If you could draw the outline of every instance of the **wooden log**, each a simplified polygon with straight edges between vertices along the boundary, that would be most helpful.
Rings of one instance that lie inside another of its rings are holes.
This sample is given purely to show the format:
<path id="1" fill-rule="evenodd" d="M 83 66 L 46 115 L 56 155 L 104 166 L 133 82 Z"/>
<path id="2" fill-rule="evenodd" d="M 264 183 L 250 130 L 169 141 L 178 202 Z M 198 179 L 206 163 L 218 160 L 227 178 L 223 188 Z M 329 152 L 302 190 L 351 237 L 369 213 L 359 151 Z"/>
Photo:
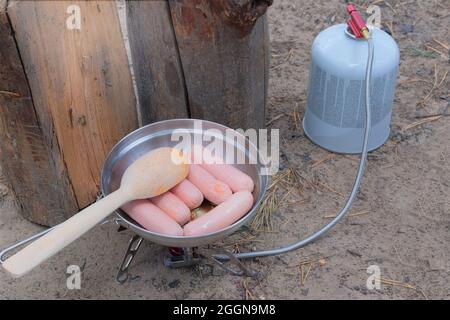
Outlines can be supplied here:
<path id="1" fill-rule="evenodd" d="M 34 222 L 45 225 L 53 225 L 67 219 L 69 215 L 77 210 L 77 206 L 72 188 L 62 159 L 59 155 L 58 144 L 53 146 L 53 152 L 47 145 L 37 118 L 27 81 L 6 12 L 6 0 L 0 0 L 0 124 L 0 158 L 2 169 L 17 199 L 23 215 Z"/>
<path id="2" fill-rule="evenodd" d="M 145 123 L 163 119 L 191 117 L 215 121 L 236 128 L 264 128 L 267 93 L 269 55 L 267 19 L 265 13 L 272 0 L 161 0 L 159 1 L 127 1 L 127 17 L 132 54 L 142 112 Z"/>
<path id="3" fill-rule="evenodd" d="M 64 185 L 67 180 L 67 187 L 42 188 L 42 211 L 26 217 L 43 224 L 52 225 L 62 219 L 45 216 L 54 214 L 41 212 L 53 208 L 46 205 L 52 197 L 47 194 L 57 190 L 66 215 L 74 214 L 73 205 L 67 198 L 72 198 L 78 208 L 83 208 L 95 200 L 99 190 L 100 171 L 105 157 L 113 145 L 126 134 L 138 127 L 135 99 L 128 62 L 120 28 L 115 1 L 10 1 L 7 9 L 33 98 L 35 119 L 33 117 L 31 100 L 28 106 L 29 114 L 21 114 L 16 116 L 20 126 L 36 125 L 32 121 L 38 122 L 40 133 L 37 137 L 49 154 L 46 159 L 43 155 L 41 162 L 50 162 L 49 173 L 41 172 L 24 173 L 27 177 L 23 184 L 32 184 L 28 175 L 39 176 L 50 184 L 55 183 Z M 81 28 L 69 29 L 66 23 L 72 12 L 66 10 L 73 5 L 78 6 L 81 17 Z M 17 151 L 19 158 L 29 148 L 36 148 L 23 138 L 24 147 Z M 33 157 L 28 166 L 39 166 L 35 149 L 31 149 Z M 16 171 L 8 175 L 20 180 Z"/>
<path id="4" fill-rule="evenodd" d="M 168 4 L 165 0 L 160 1 L 127 1 L 127 25 L 140 104 L 143 124 L 147 124 L 156 121 L 175 118 L 185 118 L 189 116 L 183 73 L 179 56 Z"/>
<path id="5" fill-rule="evenodd" d="M 189 103 L 190 115 L 194 118 L 206 119 L 222 123 L 233 128 L 263 128 L 265 121 L 265 108 L 267 95 L 268 61 L 269 56 L 267 19 L 264 15 L 272 0 L 169 0 L 172 19 L 184 73 Z"/>

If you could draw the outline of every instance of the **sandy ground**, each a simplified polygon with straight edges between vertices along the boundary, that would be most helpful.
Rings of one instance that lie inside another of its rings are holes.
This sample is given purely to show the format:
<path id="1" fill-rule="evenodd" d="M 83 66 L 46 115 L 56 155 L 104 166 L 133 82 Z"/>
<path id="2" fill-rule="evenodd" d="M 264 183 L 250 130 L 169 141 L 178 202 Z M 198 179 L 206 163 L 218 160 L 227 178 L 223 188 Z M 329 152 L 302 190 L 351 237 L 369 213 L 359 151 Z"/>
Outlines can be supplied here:
<path id="1" fill-rule="evenodd" d="M 449 67 L 448 51 L 435 42 L 433 38 L 448 44 L 450 31 L 450 7 L 448 1 L 401 1 L 389 0 L 381 3 L 383 26 L 392 32 L 401 49 L 402 61 L 394 110 L 391 137 L 385 146 L 372 153 L 360 195 L 352 210 L 353 215 L 347 217 L 325 237 L 303 249 L 282 256 L 245 261 L 246 266 L 261 273 L 258 280 L 229 275 L 207 265 L 193 268 L 169 269 L 163 266 L 163 257 L 168 250 L 145 241 L 131 267 L 130 279 L 123 285 L 116 284 L 114 278 L 131 234 L 127 231 L 118 233 L 115 225 L 111 223 L 97 227 L 67 249 L 22 278 L 15 281 L 0 271 L 0 298 L 121 299 L 208 299 L 212 298 L 239 299 L 251 298 L 260 299 L 450 299 L 450 251 L 448 247 L 450 236 L 450 116 L 406 128 L 426 115 L 447 113 L 449 105 L 448 78 L 442 80 Z M 254 241 L 240 246 L 240 250 L 279 246 L 309 234 L 324 224 L 342 205 L 353 181 L 357 163 L 356 158 L 337 155 L 327 161 L 317 164 L 329 154 L 308 141 L 293 115 L 295 111 L 302 119 L 306 100 L 310 44 L 319 31 L 345 19 L 344 1 L 276 0 L 270 11 L 272 58 L 268 118 L 272 128 L 281 128 L 283 167 L 296 166 L 316 187 L 306 188 L 301 195 L 292 194 L 274 216 L 275 232 L 258 234 Z M 5 186 L 0 187 L 0 248 L 5 247 L 42 229 L 18 216 L 13 197 Z M 66 267 L 73 264 L 83 266 L 81 290 L 67 290 L 66 285 Z M 372 265 L 379 266 L 383 280 L 379 291 L 366 288 L 367 268 Z M 433 53 L 428 44 L 444 54 Z M 419 104 L 434 88 L 423 104 Z"/>

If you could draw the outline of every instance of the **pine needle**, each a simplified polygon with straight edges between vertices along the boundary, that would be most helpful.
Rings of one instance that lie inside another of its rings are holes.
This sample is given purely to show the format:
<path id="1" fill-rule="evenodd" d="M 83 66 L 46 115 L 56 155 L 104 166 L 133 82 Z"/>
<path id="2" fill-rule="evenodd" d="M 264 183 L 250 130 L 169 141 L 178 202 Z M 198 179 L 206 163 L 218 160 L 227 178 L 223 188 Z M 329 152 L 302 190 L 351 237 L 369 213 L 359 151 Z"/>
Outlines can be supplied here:
<path id="1" fill-rule="evenodd" d="M 251 223 L 251 227 L 254 231 L 261 232 L 273 232 L 274 225 L 273 224 L 273 214 L 278 211 L 281 205 L 286 202 L 288 198 L 295 192 L 299 195 L 302 195 L 305 188 L 314 186 L 308 179 L 301 175 L 297 169 L 289 168 L 286 170 L 278 173 L 272 178 L 272 182 L 270 183 L 265 196 L 256 214 Z M 282 197 L 278 194 L 283 192 Z"/>
<path id="2" fill-rule="evenodd" d="M 413 128 L 424 124 L 427 123 L 436 121 L 442 118 L 444 116 L 442 115 L 437 115 L 439 116 L 434 116 L 422 119 L 414 122 L 404 127 L 403 130 L 405 131 Z"/>

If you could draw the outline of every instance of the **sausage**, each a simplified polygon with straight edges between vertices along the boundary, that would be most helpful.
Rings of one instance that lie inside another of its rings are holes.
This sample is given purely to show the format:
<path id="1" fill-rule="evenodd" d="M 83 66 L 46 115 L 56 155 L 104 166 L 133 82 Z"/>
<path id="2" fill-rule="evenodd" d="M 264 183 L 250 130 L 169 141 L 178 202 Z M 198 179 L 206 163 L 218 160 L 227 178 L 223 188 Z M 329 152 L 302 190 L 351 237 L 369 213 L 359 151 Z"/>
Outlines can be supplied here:
<path id="1" fill-rule="evenodd" d="M 199 207 L 202 203 L 204 199 L 203 195 L 199 189 L 188 180 L 185 179 L 175 187 L 171 189 L 171 192 L 186 204 L 190 209 L 194 209 Z"/>
<path id="2" fill-rule="evenodd" d="M 218 180 L 207 171 L 199 165 L 195 164 L 191 164 L 189 171 L 188 180 L 194 184 L 209 201 L 217 205 L 223 202 L 227 199 L 232 195 L 232 191 L 227 184 L 223 182 Z"/>
<path id="3" fill-rule="evenodd" d="M 183 201 L 179 199 L 179 198 L 169 191 L 161 195 L 151 198 L 150 201 L 163 211 L 170 217 L 175 220 L 178 224 L 183 225 L 190 220 L 190 210 Z"/>
<path id="4" fill-rule="evenodd" d="M 219 205 L 207 213 L 192 221 L 185 225 L 183 229 L 185 236 L 199 236 L 215 232 L 223 229 L 243 217 L 253 206 L 253 195 L 248 191 L 241 191 L 234 194 L 224 202 Z"/>
<path id="5" fill-rule="evenodd" d="M 217 179 L 226 183 L 231 189 L 234 192 L 247 190 L 252 192 L 254 188 L 254 183 L 251 177 L 229 164 L 224 163 L 223 159 L 211 154 L 209 150 L 200 145 L 194 145 L 191 149 L 190 159 L 195 163 L 199 164 Z"/>
<path id="6" fill-rule="evenodd" d="M 225 182 L 231 189 L 234 192 L 242 191 L 246 190 L 252 192 L 254 188 L 254 182 L 249 176 L 233 166 L 228 164 L 202 164 L 203 169 L 204 168 L 216 178 L 221 181 Z"/>
<path id="7" fill-rule="evenodd" d="M 124 211 L 132 218 L 146 229 L 153 232 L 170 236 L 183 236 L 183 231 L 180 225 L 176 221 L 171 218 L 164 212 L 156 206 L 147 200 L 135 200 L 123 205 L 121 209 Z"/>

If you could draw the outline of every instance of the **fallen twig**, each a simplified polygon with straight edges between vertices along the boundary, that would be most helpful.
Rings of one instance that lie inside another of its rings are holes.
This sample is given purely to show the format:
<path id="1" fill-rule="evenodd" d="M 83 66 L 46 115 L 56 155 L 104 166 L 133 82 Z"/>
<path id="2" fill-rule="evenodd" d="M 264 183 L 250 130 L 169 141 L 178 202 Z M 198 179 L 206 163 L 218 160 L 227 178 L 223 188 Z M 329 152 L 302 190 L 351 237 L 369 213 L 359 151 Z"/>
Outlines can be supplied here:
<path id="1" fill-rule="evenodd" d="M 370 213 L 372 211 L 370 210 L 365 210 L 363 211 L 351 214 L 348 214 L 347 217 L 354 217 L 359 216 Z M 328 215 L 323 217 L 325 218 L 323 219 L 332 219 L 336 217 L 336 215 Z"/>
<path id="2" fill-rule="evenodd" d="M 335 153 L 331 153 L 327 155 L 316 161 L 312 164 L 311 168 L 315 168 L 323 163 L 328 161 L 336 157 L 336 155 Z"/>
<path id="3" fill-rule="evenodd" d="M 383 284 L 387 284 L 387 285 L 403 287 L 409 289 L 417 290 L 415 289 L 417 288 L 413 286 L 409 284 L 408 284 L 393 280 L 384 278 L 381 278 L 380 281 Z"/>
<path id="4" fill-rule="evenodd" d="M 282 113 L 276 116 L 266 123 L 266 126 L 269 126 L 274 122 L 281 118 L 286 114 Z"/>
<path id="5" fill-rule="evenodd" d="M 9 91 L 0 90 L 0 94 L 3 94 L 8 96 L 9 97 L 14 97 L 12 98 L 20 97 L 21 95 L 17 93 Z"/>
<path id="6" fill-rule="evenodd" d="M 424 115 L 414 117 L 417 119 L 426 119 L 436 117 L 446 117 L 450 116 L 450 114 L 444 113 L 440 114 L 436 114 Z"/>
<path id="7" fill-rule="evenodd" d="M 245 278 L 242 282 L 242 285 L 245 291 L 245 300 L 249 300 L 249 297 L 252 300 L 257 300 L 248 286 L 247 281 Z"/>
<path id="8" fill-rule="evenodd" d="M 424 124 L 427 123 L 439 120 L 440 119 L 444 116 L 442 115 L 438 115 L 440 116 L 433 116 L 422 119 L 412 123 L 404 127 L 403 130 L 404 131 L 411 129 Z"/>
<path id="9" fill-rule="evenodd" d="M 425 105 L 428 101 L 428 100 L 432 98 L 435 91 L 436 90 L 440 88 L 445 81 L 449 72 L 448 69 L 445 73 L 441 80 L 439 81 L 438 75 L 437 64 L 435 64 L 434 77 L 435 79 L 432 87 L 430 91 L 418 104 L 418 106 L 425 106 Z"/>
<path id="10" fill-rule="evenodd" d="M 444 48 L 444 49 L 449 50 L 450 50 L 450 46 L 449 45 L 438 40 L 434 38 L 433 37 L 433 41 Z"/>

